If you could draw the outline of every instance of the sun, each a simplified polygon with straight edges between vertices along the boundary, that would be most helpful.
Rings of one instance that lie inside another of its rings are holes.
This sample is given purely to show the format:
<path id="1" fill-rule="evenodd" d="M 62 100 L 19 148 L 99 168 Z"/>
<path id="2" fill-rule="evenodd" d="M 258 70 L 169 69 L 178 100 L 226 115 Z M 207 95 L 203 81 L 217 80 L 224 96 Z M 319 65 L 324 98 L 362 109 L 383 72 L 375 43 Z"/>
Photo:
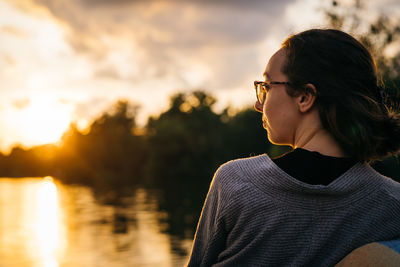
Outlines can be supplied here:
<path id="1" fill-rule="evenodd" d="M 71 109 L 58 101 L 49 97 L 39 97 L 37 98 L 31 98 L 29 104 L 24 108 L 19 111 L 15 119 L 17 123 L 17 129 L 19 133 L 21 143 L 27 146 L 31 146 L 44 144 L 55 143 L 59 141 L 62 135 L 69 127 L 71 120 Z"/>

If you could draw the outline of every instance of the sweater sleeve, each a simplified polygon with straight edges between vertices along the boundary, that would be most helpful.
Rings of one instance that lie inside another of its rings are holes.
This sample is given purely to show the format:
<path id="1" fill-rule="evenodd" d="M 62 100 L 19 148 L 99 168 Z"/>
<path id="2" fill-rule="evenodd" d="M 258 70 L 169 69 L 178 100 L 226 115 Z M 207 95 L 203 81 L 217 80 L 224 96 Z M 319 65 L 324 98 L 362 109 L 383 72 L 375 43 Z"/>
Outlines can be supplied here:
<path id="1" fill-rule="evenodd" d="M 217 261 L 219 254 L 224 248 L 226 237 L 226 232 L 224 228 L 221 214 L 222 212 L 222 193 L 220 180 L 222 175 L 220 168 L 215 174 L 210 186 L 205 203 L 204 204 L 195 235 L 191 252 L 187 265 L 188 267 L 197 266 L 210 266 Z"/>

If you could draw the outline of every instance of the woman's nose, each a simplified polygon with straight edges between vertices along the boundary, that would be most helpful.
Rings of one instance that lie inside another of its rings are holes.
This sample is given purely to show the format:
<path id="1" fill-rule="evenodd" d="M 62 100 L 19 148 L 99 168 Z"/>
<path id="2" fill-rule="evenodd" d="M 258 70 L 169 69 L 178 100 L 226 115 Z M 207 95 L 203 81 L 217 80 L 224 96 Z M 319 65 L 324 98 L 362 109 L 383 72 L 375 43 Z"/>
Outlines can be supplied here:
<path id="1" fill-rule="evenodd" d="M 263 112 L 263 108 L 261 103 L 258 102 L 260 101 L 256 101 L 254 105 L 254 109 L 257 111 L 262 113 Z"/>

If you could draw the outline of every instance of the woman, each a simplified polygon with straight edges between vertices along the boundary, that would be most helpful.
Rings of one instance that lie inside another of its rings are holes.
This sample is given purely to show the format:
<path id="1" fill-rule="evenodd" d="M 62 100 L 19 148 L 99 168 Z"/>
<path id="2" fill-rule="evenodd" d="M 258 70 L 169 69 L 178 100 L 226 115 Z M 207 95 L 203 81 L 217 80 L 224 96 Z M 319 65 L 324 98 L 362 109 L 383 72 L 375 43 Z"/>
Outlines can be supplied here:
<path id="1" fill-rule="evenodd" d="M 294 150 L 274 160 L 265 155 L 231 161 L 221 166 L 214 176 L 198 225 L 188 266 L 333 266 L 356 248 L 371 242 L 400 238 L 400 184 L 379 174 L 366 163 L 397 152 L 400 148 L 400 115 L 391 111 L 384 105 L 377 79 L 375 62 L 367 49 L 351 36 L 341 31 L 313 29 L 289 37 L 269 61 L 264 74 L 265 82 L 255 81 L 257 95 L 256 110 L 262 113 L 262 122 L 272 143 L 290 145 Z"/>

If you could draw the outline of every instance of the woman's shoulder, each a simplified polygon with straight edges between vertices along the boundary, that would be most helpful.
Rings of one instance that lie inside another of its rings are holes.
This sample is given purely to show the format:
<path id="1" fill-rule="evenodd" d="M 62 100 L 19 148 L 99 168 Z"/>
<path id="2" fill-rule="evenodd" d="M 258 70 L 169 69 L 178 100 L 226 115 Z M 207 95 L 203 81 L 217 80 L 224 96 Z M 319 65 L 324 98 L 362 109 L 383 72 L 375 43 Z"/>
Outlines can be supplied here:
<path id="1" fill-rule="evenodd" d="M 380 181 L 380 192 L 392 197 L 400 202 L 400 185 L 399 181 L 397 181 L 390 177 L 385 176 L 375 170 L 370 166 L 366 166 L 372 171 L 369 172 L 370 176 L 373 176 L 376 180 Z"/>
<path id="2" fill-rule="evenodd" d="M 245 185 L 248 181 L 249 177 L 253 177 L 260 169 L 264 169 L 268 167 L 271 160 L 265 153 L 260 155 L 251 157 L 235 159 L 227 162 L 223 164 L 219 167 L 215 173 L 213 180 L 213 184 L 218 184 L 225 187 L 234 186 L 241 186 Z"/>
<path id="3" fill-rule="evenodd" d="M 400 183 L 389 177 L 379 174 L 379 178 L 380 178 L 382 182 L 381 185 L 381 191 L 388 195 L 389 196 L 393 199 L 398 201 L 400 204 Z"/>
<path id="4" fill-rule="evenodd" d="M 227 175 L 225 174 L 232 175 L 232 172 L 233 173 L 237 175 L 247 175 L 250 173 L 254 172 L 254 170 L 257 170 L 261 168 L 264 168 L 269 165 L 270 162 L 272 162 L 268 155 L 266 154 L 262 154 L 260 155 L 244 158 L 235 159 L 227 162 L 221 165 L 217 170 L 216 174 L 219 175 Z"/>
<path id="5" fill-rule="evenodd" d="M 242 210 L 265 200 L 267 196 L 264 191 L 260 190 L 258 185 L 255 181 L 257 177 L 257 173 L 261 172 L 261 169 L 268 168 L 270 159 L 266 154 L 256 156 L 231 160 L 221 165 L 216 172 L 213 179 L 211 187 L 213 192 L 217 194 L 222 199 L 224 199 L 223 208 L 222 209 L 230 216 L 234 214 L 238 215 L 246 213 L 238 213 L 237 210 Z"/>

